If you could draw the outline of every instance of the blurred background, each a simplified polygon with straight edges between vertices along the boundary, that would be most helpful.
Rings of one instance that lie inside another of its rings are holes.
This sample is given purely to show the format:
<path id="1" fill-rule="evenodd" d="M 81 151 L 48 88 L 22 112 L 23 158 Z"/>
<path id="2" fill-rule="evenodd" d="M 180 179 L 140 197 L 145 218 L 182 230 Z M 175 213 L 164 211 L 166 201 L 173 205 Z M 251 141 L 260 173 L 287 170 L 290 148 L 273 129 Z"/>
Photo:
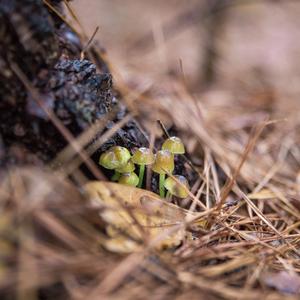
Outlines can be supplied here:
<path id="1" fill-rule="evenodd" d="M 124 76 L 137 75 L 142 73 L 145 78 L 153 78 L 157 80 L 159 76 L 174 72 L 180 72 L 181 64 L 190 85 L 196 90 L 215 85 L 219 86 L 253 88 L 253 86 L 272 86 L 282 93 L 294 94 L 298 92 L 300 71 L 298 65 L 300 53 L 299 43 L 300 39 L 300 1 L 242 0 L 191 0 L 187 1 L 177 0 L 152 1 L 130 0 L 74 0 L 72 3 L 87 31 L 91 35 L 96 27 L 100 27 L 97 37 L 107 52 L 110 58 L 117 66 Z"/>

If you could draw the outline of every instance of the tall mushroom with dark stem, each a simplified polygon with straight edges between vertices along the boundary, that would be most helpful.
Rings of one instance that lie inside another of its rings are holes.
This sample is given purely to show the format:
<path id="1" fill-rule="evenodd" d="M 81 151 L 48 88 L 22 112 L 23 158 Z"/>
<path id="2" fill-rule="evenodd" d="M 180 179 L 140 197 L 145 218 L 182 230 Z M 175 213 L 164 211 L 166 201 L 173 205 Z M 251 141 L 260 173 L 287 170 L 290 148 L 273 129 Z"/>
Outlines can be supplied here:
<path id="1" fill-rule="evenodd" d="M 132 162 L 140 166 L 139 175 L 139 180 L 138 187 L 142 187 L 145 170 L 145 166 L 148 165 L 150 165 L 154 163 L 155 158 L 153 152 L 148 148 L 142 147 L 138 149 L 137 149 L 133 155 L 132 158 Z"/>
<path id="2" fill-rule="evenodd" d="M 164 187 L 168 190 L 167 195 L 170 194 L 175 196 L 179 198 L 185 198 L 188 196 L 188 192 L 190 188 L 187 180 L 184 176 L 180 175 L 174 175 L 173 177 L 169 177 L 165 180 Z"/>
<path id="3" fill-rule="evenodd" d="M 172 173 L 174 169 L 174 157 L 172 153 L 168 150 L 161 150 L 157 152 L 154 164 L 153 163 L 152 170 L 155 172 L 159 174 L 159 186 L 160 196 L 163 198 L 165 194 L 164 186 L 165 176 L 166 173 Z"/>

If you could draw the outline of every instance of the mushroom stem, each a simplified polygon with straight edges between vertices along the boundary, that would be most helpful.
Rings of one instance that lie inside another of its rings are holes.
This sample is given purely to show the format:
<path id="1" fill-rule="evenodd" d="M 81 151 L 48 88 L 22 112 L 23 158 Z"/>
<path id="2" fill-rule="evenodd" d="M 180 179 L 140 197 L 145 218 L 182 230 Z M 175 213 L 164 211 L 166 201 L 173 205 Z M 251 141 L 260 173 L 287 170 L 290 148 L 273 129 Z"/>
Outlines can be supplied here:
<path id="1" fill-rule="evenodd" d="M 137 187 L 141 188 L 143 183 L 143 181 L 145 170 L 145 165 L 140 165 L 139 174 L 139 182 Z"/>
<path id="2" fill-rule="evenodd" d="M 165 180 L 165 174 L 160 174 L 159 177 L 159 185 L 160 197 L 163 198 L 164 198 L 165 194 L 164 182 Z"/>
<path id="3" fill-rule="evenodd" d="M 118 172 L 116 170 L 114 174 L 111 178 L 111 180 L 114 181 L 118 181 L 120 177 L 121 174 Z"/>

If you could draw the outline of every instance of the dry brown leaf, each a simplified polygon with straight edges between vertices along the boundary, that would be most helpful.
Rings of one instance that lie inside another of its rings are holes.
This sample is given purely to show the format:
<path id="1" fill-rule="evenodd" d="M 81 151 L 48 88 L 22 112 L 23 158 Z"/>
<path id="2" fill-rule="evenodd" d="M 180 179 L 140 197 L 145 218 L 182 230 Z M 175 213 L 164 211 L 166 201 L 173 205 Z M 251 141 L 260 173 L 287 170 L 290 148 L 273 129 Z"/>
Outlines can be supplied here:
<path id="1" fill-rule="evenodd" d="M 85 185 L 84 189 L 93 204 L 100 205 L 103 209 L 100 214 L 104 221 L 110 224 L 107 228 L 107 233 L 111 238 L 104 246 L 108 249 L 115 252 L 131 252 L 139 249 L 139 245 L 146 241 L 157 249 L 168 248 L 177 246 L 182 242 L 186 235 L 184 221 L 187 216 L 194 216 L 194 214 L 175 205 L 166 202 L 157 195 L 149 191 L 115 183 L 98 181 L 92 181 Z"/>

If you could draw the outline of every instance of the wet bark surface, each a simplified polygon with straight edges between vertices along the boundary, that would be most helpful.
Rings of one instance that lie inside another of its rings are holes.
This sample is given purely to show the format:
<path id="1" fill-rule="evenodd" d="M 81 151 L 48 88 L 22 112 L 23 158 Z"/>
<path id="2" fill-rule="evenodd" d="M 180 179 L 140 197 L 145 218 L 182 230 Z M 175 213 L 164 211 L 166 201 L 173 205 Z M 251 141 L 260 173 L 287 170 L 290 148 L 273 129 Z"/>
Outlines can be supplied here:
<path id="1" fill-rule="evenodd" d="M 106 125 L 106 129 L 110 128 L 127 114 L 127 108 L 119 105 L 119 96 L 113 87 L 113 79 L 99 52 L 92 48 L 90 54 L 97 65 L 93 64 L 89 59 L 79 60 L 82 45 L 78 36 L 39 0 L 5 0 L 0 2 L 0 21 L 1 27 L 0 36 L 0 148 L 0 166 L 19 165 L 31 163 L 42 165 L 52 160 L 58 152 L 66 146 L 67 142 L 51 121 L 43 109 L 39 106 L 29 90 L 23 85 L 15 71 L 16 68 L 22 72 L 37 91 L 43 106 L 53 111 L 55 115 L 72 134 L 76 137 L 96 121 L 102 118 L 116 106 L 120 107 L 116 120 L 110 120 Z M 147 139 L 135 121 L 130 121 L 98 151 L 101 151 L 112 145 L 122 145 L 129 148 L 147 145 Z M 61 12 L 60 1 L 50 1 Z"/>

